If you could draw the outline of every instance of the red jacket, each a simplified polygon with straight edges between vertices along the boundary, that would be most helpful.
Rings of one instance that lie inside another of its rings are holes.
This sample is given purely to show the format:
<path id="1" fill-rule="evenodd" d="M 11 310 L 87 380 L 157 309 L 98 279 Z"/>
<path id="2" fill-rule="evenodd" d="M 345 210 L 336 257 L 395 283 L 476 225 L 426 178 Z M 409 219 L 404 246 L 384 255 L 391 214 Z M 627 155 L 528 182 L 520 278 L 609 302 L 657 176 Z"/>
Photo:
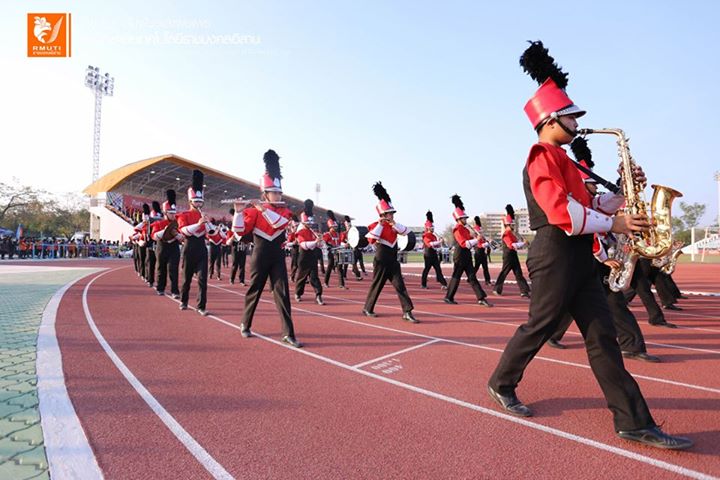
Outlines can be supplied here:
<path id="1" fill-rule="evenodd" d="M 471 249 L 472 247 L 476 246 L 478 242 L 476 238 L 470 232 L 467 227 L 457 222 L 453 230 L 453 234 L 456 241 L 461 248 Z"/>
<path id="2" fill-rule="evenodd" d="M 396 246 L 397 242 L 397 234 L 406 234 L 409 230 L 408 228 L 396 223 L 393 227 L 384 222 L 374 222 L 368 226 L 368 233 L 366 237 L 371 244 L 378 242 L 391 248 Z"/>
<path id="3" fill-rule="evenodd" d="M 199 225 L 197 224 L 201 217 L 201 213 L 196 210 L 189 210 L 178 214 L 177 214 L 176 218 L 178 222 L 178 228 L 181 233 L 187 237 L 196 237 L 201 238 L 206 236 L 206 222 Z"/>
<path id="4" fill-rule="evenodd" d="M 323 236 L 323 241 L 330 247 L 338 247 L 340 244 L 340 236 L 336 233 L 338 232 L 326 232 Z"/>
<path id="5" fill-rule="evenodd" d="M 525 243 L 518 240 L 518 239 L 512 230 L 506 229 L 502 236 L 502 240 L 509 250 L 516 250 L 523 247 Z"/>
<path id="6" fill-rule="evenodd" d="M 296 233 L 296 239 L 301 249 L 306 250 L 312 250 L 316 248 L 318 243 L 316 235 L 308 228 L 304 226 L 299 227 Z"/>
<path id="7" fill-rule="evenodd" d="M 292 216 L 292 212 L 288 208 L 268 206 L 266 211 L 261 213 L 257 208 L 252 207 L 244 209 L 242 212 L 236 212 L 234 216 L 232 228 L 235 233 L 239 235 L 243 235 L 250 233 L 257 235 L 266 240 L 271 241 L 283 234 L 287 226 L 289 220 Z"/>
<path id="8" fill-rule="evenodd" d="M 437 248 L 441 246 L 442 242 L 437 235 L 433 232 L 425 232 L 423 235 L 423 243 L 426 248 Z"/>

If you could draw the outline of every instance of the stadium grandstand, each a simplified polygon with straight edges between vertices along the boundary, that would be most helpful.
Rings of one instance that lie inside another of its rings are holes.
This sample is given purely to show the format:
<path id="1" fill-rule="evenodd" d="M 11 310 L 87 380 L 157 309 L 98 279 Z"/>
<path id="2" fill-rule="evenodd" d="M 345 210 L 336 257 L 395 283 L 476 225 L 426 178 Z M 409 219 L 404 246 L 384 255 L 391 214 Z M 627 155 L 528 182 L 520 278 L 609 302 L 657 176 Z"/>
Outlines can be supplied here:
<path id="1" fill-rule="evenodd" d="M 142 205 L 156 200 L 163 203 L 167 189 L 175 189 L 177 193 L 178 210 L 183 212 L 187 207 L 186 193 L 191 181 L 193 169 L 203 170 L 205 177 L 205 204 L 202 211 L 219 222 L 231 222 L 229 210 L 233 205 L 221 203 L 223 199 L 240 198 L 259 199 L 259 184 L 252 182 L 172 154 L 168 154 L 131 163 L 109 172 L 87 187 L 83 192 L 90 196 L 91 227 L 90 238 L 124 242 L 132 233 L 132 227 L 142 210 Z M 301 212 L 304 201 L 285 194 L 283 198 L 288 208 L 295 212 Z M 316 205 L 315 210 L 315 219 L 323 228 L 326 224 L 326 209 Z M 344 214 L 336 211 L 336 215 L 340 220 Z"/>

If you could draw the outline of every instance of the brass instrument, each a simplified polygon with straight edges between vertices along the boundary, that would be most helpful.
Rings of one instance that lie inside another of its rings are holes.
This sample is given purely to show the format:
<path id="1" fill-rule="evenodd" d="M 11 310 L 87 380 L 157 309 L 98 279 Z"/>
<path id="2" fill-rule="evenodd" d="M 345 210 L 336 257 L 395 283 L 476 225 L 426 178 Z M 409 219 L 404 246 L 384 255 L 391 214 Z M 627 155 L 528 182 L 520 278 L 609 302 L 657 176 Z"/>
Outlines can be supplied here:
<path id="1" fill-rule="evenodd" d="M 627 289 L 631 281 L 637 259 L 641 257 L 656 259 L 667 255 L 671 250 L 673 244 L 671 218 L 671 208 L 673 200 L 683 194 L 671 188 L 660 185 L 651 185 L 654 191 L 649 206 L 645 200 L 644 193 L 645 183 L 636 182 L 633 175 L 635 164 L 630 152 L 627 138 L 621 129 L 579 129 L 577 133 L 583 136 L 594 134 L 609 134 L 617 136 L 618 153 L 621 162 L 620 170 L 622 189 L 626 202 L 624 213 L 630 215 L 637 214 L 648 215 L 651 226 L 647 232 L 636 232 L 630 235 L 621 234 L 617 235 L 617 245 L 611 257 L 620 263 L 620 268 L 611 270 L 608 280 L 609 288 L 615 292 Z"/>
<path id="2" fill-rule="evenodd" d="M 652 265 L 658 268 L 666 274 L 671 275 L 674 271 L 676 267 L 678 258 L 682 253 L 683 244 L 681 242 L 677 242 L 673 247 L 672 251 L 667 255 L 663 257 L 654 259 L 652 261 Z"/>
<path id="3" fill-rule="evenodd" d="M 278 201 L 274 202 L 266 200 L 258 199 L 233 198 L 232 198 L 230 199 L 224 199 L 219 202 L 222 204 L 247 204 L 251 203 L 258 204 L 283 205 L 287 203 L 284 201 Z"/>
<path id="4" fill-rule="evenodd" d="M 176 235 L 178 234 L 178 224 L 177 220 L 173 220 L 167 225 L 165 229 L 161 238 L 161 241 L 168 243 L 176 239 Z"/>

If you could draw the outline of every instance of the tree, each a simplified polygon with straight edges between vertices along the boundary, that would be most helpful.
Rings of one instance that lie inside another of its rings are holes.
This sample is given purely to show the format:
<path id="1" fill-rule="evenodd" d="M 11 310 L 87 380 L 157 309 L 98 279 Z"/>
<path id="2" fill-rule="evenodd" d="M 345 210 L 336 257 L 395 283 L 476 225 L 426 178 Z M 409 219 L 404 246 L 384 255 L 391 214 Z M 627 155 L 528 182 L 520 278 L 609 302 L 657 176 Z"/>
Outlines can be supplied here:
<path id="1" fill-rule="evenodd" d="M 45 192 L 41 190 L 36 190 L 29 186 L 16 186 L 0 182 L 0 224 L 4 223 L 8 215 L 12 214 L 15 210 L 27 207 L 38 200 Z M 17 179 L 12 179 L 16 181 Z"/>
<path id="2" fill-rule="evenodd" d="M 680 202 L 680 208 L 683 213 L 680 217 L 686 229 L 691 229 L 695 227 L 699 224 L 700 219 L 704 214 L 706 210 L 706 205 L 698 203 L 688 204 L 684 202 Z"/>

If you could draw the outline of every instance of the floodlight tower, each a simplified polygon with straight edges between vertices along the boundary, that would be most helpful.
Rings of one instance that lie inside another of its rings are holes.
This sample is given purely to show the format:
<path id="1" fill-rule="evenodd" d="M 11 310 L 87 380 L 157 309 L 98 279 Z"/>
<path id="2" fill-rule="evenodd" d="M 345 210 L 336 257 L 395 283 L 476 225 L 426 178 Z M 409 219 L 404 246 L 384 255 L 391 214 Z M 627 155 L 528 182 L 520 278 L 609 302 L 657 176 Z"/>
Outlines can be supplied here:
<path id="1" fill-rule="evenodd" d="M 101 118 L 102 96 L 113 96 L 115 79 L 108 73 L 100 74 L 100 68 L 88 65 L 86 72 L 85 81 L 85 86 L 93 90 L 95 95 L 94 126 L 93 164 L 92 182 L 98 181 L 99 173 L 100 144 L 101 132 Z"/>

